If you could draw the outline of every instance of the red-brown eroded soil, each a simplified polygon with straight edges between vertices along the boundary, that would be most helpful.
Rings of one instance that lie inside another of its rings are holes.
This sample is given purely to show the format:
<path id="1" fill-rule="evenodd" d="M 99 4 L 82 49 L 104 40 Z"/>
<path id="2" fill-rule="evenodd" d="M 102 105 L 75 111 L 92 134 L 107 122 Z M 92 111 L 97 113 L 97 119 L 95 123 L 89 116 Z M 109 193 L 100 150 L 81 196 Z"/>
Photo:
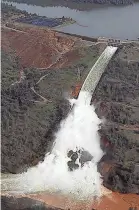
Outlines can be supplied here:
<path id="1" fill-rule="evenodd" d="M 137 207 L 138 210 L 139 206 L 139 195 L 129 194 L 124 194 L 114 193 L 114 191 L 111 195 L 111 197 L 106 197 L 105 195 L 105 197 L 101 199 L 100 203 L 98 204 L 93 205 L 93 208 L 99 210 L 128 210 L 130 206 L 131 207 Z"/>
<path id="2" fill-rule="evenodd" d="M 2 49 L 7 50 L 5 51 L 10 51 L 11 49 L 16 52 L 16 55 L 20 57 L 22 65 L 26 67 L 46 68 L 51 67 L 57 63 L 58 61 L 59 65 L 60 66 L 64 64 L 70 60 L 73 59 L 73 55 L 71 59 L 70 51 L 72 50 L 72 49 L 77 39 L 77 38 L 70 37 L 60 35 L 60 34 L 49 29 L 44 29 L 28 28 L 22 29 L 22 32 L 14 30 L 11 30 L 7 28 L 3 28 L 2 31 Z M 74 59 L 75 61 L 77 55 L 77 59 L 78 58 L 77 54 L 75 57 L 74 55 Z"/>
<path id="3" fill-rule="evenodd" d="M 91 209 L 100 210 L 128 210 L 130 206 L 131 207 L 135 207 L 139 208 L 139 197 L 138 195 L 130 194 L 125 194 L 113 193 L 106 195 L 101 198 L 99 202 L 94 202 L 90 200 L 91 201 L 83 202 L 79 202 L 76 200 L 72 200 L 69 198 L 58 195 L 50 194 L 43 193 L 38 195 L 28 195 L 28 197 L 38 200 L 42 201 L 50 205 L 64 209 L 77 210 L 93 210 Z"/>

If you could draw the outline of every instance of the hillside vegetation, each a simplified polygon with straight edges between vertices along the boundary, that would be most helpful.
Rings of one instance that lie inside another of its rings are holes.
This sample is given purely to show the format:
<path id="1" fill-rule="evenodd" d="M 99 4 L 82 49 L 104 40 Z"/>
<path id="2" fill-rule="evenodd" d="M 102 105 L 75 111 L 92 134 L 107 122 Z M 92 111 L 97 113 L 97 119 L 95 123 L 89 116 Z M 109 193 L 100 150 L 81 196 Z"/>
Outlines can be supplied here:
<path id="1" fill-rule="evenodd" d="M 69 66 L 62 69 L 54 69 L 40 70 L 33 68 L 23 68 L 24 78 L 20 80 L 19 79 L 21 68 L 19 61 L 16 57 L 2 51 L 2 172 L 8 172 L 15 173 L 23 171 L 28 167 L 36 164 L 45 157 L 46 151 L 50 150 L 54 139 L 54 135 L 60 125 L 60 121 L 67 115 L 70 109 L 69 102 L 64 98 L 69 96 L 72 86 L 74 86 L 78 83 L 82 84 L 84 79 L 89 71 L 89 70 L 94 63 L 99 54 L 97 47 L 93 46 L 89 48 L 82 48 L 81 53 L 84 59 L 81 58 L 72 65 Z M 45 76 L 43 80 L 37 84 L 36 84 L 42 76 Z M 91 57 L 94 56 L 91 62 L 87 62 Z M 80 68 L 80 79 L 78 79 L 79 70 Z M 39 94 L 46 99 L 46 101 L 38 95 Z M 33 87 L 37 94 L 31 89 Z"/>
<path id="2" fill-rule="evenodd" d="M 32 75 L 32 71 L 30 69 L 26 69 L 26 78 L 20 83 L 16 83 L 12 85 L 18 78 L 19 70 L 18 64 L 15 59 L 6 54 L 2 52 L 2 93 L 1 91 L 2 99 L 2 151 L 2 172 L 10 172 L 15 173 L 23 170 L 30 165 L 33 165 L 43 158 L 46 152 L 49 147 L 49 142 L 52 141 L 52 134 L 56 127 L 55 125 L 60 123 L 60 121 L 63 117 L 64 114 L 69 107 L 67 102 L 59 98 L 51 103 L 44 103 L 30 88 L 37 78 L 37 73 L 30 77 Z M 62 101 L 60 104 L 60 99 Z"/>
<path id="3" fill-rule="evenodd" d="M 132 3 L 139 1 L 137 0 L 46 0 L 39 0 L 41 1 L 33 0 L 9 0 L 9 2 L 13 2 L 22 3 L 30 4 L 40 6 L 46 7 L 47 6 L 62 6 L 60 5 L 74 9 L 83 10 L 89 10 L 93 8 L 99 7 L 111 4 L 116 6 L 117 5 L 127 5 L 134 4 Z"/>
<path id="4" fill-rule="evenodd" d="M 139 82 L 138 78 L 139 74 L 139 44 L 133 44 L 121 45 L 118 50 L 116 54 L 109 64 L 95 92 L 93 99 L 99 104 L 96 111 L 100 117 L 105 117 L 106 122 L 101 132 L 113 145 L 113 149 L 107 152 L 113 157 L 110 156 L 110 160 L 113 160 L 113 162 L 119 166 L 117 167 L 112 167 L 108 174 L 104 178 L 104 182 L 105 186 L 113 190 L 118 191 L 125 193 L 130 192 L 135 193 L 139 193 L 139 174 L 137 168 L 139 164 Z M 132 56 L 136 50 L 136 54 L 134 57 Z"/>

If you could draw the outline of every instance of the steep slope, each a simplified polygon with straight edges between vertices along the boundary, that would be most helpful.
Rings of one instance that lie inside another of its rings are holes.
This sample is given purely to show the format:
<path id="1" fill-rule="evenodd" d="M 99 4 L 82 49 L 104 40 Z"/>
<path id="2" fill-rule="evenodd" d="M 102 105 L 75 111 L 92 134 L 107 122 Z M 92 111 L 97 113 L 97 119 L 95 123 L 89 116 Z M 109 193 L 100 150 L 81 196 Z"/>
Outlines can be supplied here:
<path id="1" fill-rule="evenodd" d="M 114 167 L 111 167 L 110 171 L 106 175 L 104 181 L 105 186 L 109 187 L 110 189 L 118 191 L 127 193 L 128 192 L 139 193 L 139 176 L 138 172 L 139 162 L 139 83 L 138 79 L 139 71 L 139 44 L 135 43 L 130 43 L 132 44 L 121 45 L 117 53 L 110 63 L 105 73 L 100 82 L 93 98 L 94 102 L 96 100 L 98 105 L 96 110 L 100 117 L 104 117 L 106 120 L 105 124 L 102 130 L 101 129 L 101 134 L 106 136 L 109 142 L 111 142 L 113 146 L 113 150 L 107 152 L 111 155 L 109 159 L 113 160 L 113 164 L 114 163 L 118 165 Z"/>
<path id="2" fill-rule="evenodd" d="M 79 40 L 76 38 L 68 37 L 60 35 L 60 34 L 53 31 L 44 29 L 28 28 L 22 28 L 16 27 L 16 30 L 10 30 L 10 28 L 3 28 L 2 33 L 2 49 L 7 50 L 5 51 L 13 50 L 20 59 L 23 66 L 26 67 L 47 68 L 53 65 L 63 57 L 63 55 L 71 50 L 75 44 L 76 40 Z"/>
<path id="3" fill-rule="evenodd" d="M 89 48 L 81 48 L 80 50 L 81 58 L 68 67 L 61 69 L 52 68 L 45 70 L 40 70 L 33 68 L 24 68 L 24 78 L 19 83 L 19 73 L 21 69 L 19 62 L 15 62 L 15 57 L 12 57 L 2 51 L 2 123 L 2 172 L 8 172 L 15 173 L 23 171 L 28 167 L 36 164 L 43 159 L 53 142 L 54 134 L 58 128 L 61 120 L 66 116 L 70 108 L 68 101 L 65 98 L 69 96 L 72 86 L 76 86 L 76 83 L 79 82 L 78 73 L 78 69 L 81 72 L 80 83 L 82 83 L 90 68 L 92 66 L 99 54 L 99 50 L 95 45 Z M 39 95 L 47 99 L 45 102 Z M 30 88 L 33 87 L 37 94 Z M 15 80 L 13 78 L 14 74 L 16 74 Z M 93 57 L 90 62 L 87 62 Z M 13 65 L 13 68 L 9 67 Z"/>

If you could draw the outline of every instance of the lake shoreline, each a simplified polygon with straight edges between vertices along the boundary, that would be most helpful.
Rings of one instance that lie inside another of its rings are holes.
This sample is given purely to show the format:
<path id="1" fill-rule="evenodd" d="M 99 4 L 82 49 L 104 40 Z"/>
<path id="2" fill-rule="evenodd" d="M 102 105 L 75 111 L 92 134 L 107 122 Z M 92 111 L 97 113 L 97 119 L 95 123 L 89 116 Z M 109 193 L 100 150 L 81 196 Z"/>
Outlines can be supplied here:
<path id="1" fill-rule="evenodd" d="M 125 39 L 132 40 L 138 40 L 139 36 L 139 30 L 138 26 L 137 21 L 139 18 L 139 12 L 138 14 L 139 7 L 139 3 L 125 7 L 116 7 L 112 6 L 100 8 L 93 9 L 90 11 L 85 11 L 73 10 L 66 7 L 47 7 L 35 6 L 24 4 L 20 4 L 12 2 L 12 6 L 16 6 L 17 9 L 24 10 L 29 13 L 33 14 L 35 13 L 39 16 L 45 16 L 49 18 L 60 18 L 63 16 L 66 18 L 72 18 L 73 21 L 72 24 L 68 24 L 57 28 L 58 31 L 61 32 L 69 33 L 88 37 L 109 37 L 114 39 L 127 40 Z M 129 13 L 129 12 L 134 15 L 130 19 Z M 11 4 L 10 1 L 6 3 Z"/>

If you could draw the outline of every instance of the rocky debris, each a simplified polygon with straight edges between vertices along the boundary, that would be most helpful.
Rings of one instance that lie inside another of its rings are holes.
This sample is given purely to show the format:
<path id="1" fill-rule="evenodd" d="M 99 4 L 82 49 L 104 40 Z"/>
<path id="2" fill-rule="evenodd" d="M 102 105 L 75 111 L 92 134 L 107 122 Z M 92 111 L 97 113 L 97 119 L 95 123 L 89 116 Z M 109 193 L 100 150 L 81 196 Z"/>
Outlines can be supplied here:
<path id="1" fill-rule="evenodd" d="M 1 198 L 1 206 L 2 210 L 62 210 L 62 209 L 50 206 L 45 203 L 38 200 L 33 199 L 25 197 L 21 197 L 11 196 L 2 195 Z"/>
<path id="2" fill-rule="evenodd" d="M 68 161 L 67 164 L 69 168 L 70 172 L 71 171 L 75 170 L 79 168 L 79 164 L 76 163 L 77 159 L 81 165 L 82 168 L 83 166 L 83 165 L 89 161 L 91 161 L 93 157 L 92 158 L 92 154 L 91 156 L 90 153 L 84 150 L 78 150 L 75 152 L 72 150 L 70 150 L 67 155 L 71 160 Z"/>

